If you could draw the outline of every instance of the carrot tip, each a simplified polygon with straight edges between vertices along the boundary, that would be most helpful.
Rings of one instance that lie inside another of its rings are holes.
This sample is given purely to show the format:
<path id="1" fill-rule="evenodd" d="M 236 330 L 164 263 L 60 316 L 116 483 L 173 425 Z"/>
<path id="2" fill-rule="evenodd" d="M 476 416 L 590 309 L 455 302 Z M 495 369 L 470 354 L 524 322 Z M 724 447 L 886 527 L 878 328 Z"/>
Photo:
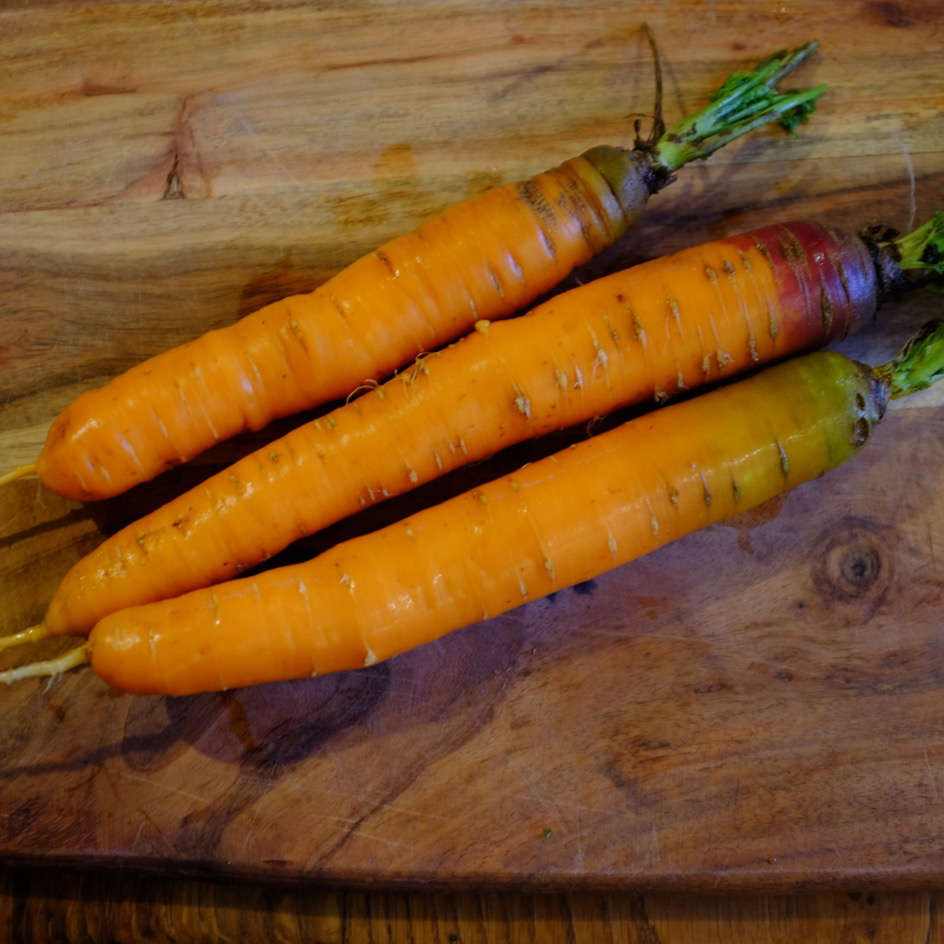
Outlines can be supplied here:
<path id="1" fill-rule="evenodd" d="M 0 477 L 0 486 L 24 477 L 32 476 L 36 474 L 36 463 L 32 462 L 21 466 L 1 476 Z"/>
<path id="2" fill-rule="evenodd" d="M 83 643 L 56 658 L 27 664 L 0 673 L 0 683 L 10 684 L 23 679 L 34 677 L 48 677 L 57 675 L 88 662 L 88 643 Z"/>
<path id="3" fill-rule="evenodd" d="M 12 647 L 42 639 L 49 635 L 45 625 L 41 623 L 10 635 L 4 636 L 0 636 L 0 651 Z"/>

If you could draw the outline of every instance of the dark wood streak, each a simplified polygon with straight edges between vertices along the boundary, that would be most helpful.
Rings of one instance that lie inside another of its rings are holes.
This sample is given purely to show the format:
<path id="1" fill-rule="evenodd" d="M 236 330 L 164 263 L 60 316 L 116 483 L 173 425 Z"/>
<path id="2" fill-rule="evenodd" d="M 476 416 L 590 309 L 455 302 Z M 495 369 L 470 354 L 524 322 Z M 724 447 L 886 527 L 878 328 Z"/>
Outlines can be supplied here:
<path id="1" fill-rule="evenodd" d="M 57 518 L 37 523 L 20 531 L 9 534 L 0 538 L 0 550 L 11 548 L 18 544 L 43 534 L 56 532 L 75 524 L 82 522 L 91 522 L 92 518 L 88 509 L 84 506 L 70 510 Z"/>
<path id="2" fill-rule="evenodd" d="M 308 944 L 313 941 L 390 942 L 434 941 L 443 944 L 501 941 L 567 941 L 626 940 L 642 944 L 701 944 L 705 940 L 736 940 L 748 924 L 759 939 L 774 938 L 787 930 L 803 931 L 805 944 L 833 944 L 838 939 L 871 938 L 880 941 L 932 941 L 942 895 L 928 892 L 823 894 L 795 893 L 780 896 L 662 895 L 627 895 L 611 891 L 567 891 L 539 894 L 513 890 L 461 890 L 333 888 L 306 885 L 256 884 L 234 878 L 161 876 L 134 870 L 19 867 L 0 870 L 0 926 L 9 930 L 8 939 L 26 942 L 53 940 L 68 944 L 105 944 L 112 941 L 146 939 L 157 944 L 196 944 L 207 939 L 207 928 L 213 928 L 213 938 L 251 944 Z"/>

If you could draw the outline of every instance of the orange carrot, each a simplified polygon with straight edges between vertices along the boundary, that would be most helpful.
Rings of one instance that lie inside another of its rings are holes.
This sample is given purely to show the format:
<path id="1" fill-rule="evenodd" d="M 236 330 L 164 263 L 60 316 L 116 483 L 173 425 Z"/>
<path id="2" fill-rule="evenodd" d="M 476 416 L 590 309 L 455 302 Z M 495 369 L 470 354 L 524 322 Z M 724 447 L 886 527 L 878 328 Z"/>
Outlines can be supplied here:
<path id="1" fill-rule="evenodd" d="M 926 249 L 944 245 L 944 212 L 907 237 L 876 242 L 808 223 L 782 224 L 705 244 L 610 276 L 558 296 L 520 318 L 489 325 L 348 404 L 266 446 L 117 533 L 78 562 L 63 579 L 40 627 L 0 640 L 0 648 L 49 634 L 83 634 L 111 611 L 173 596 L 230 578 L 303 537 L 363 508 L 517 442 L 585 421 L 631 403 L 665 397 L 840 338 L 871 319 L 881 298 L 927 279 Z"/>
<path id="2" fill-rule="evenodd" d="M 368 378 L 384 377 L 416 356 L 466 333 L 478 319 L 502 319 L 521 309 L 618 238 L 638 219 L 649 196 L 668 184 L 677 170 L 689 161 L 705 157 L 734 138 L 774 118 L 792 125 L 809 114 L 822 88 L 782 95 L 773 85 L 815 49 L 814 43 L 770 58 L 751 73 L 732 75 L 704 109 L 666 132 L 657 120 L 651 140 L 633 148 L 597 147 L 525 182 L 498 187 L 466 201 L 352 264 L 316 290 L 271 304 L 229 327 L 215 331 L 136 366 L 102 388 L 83 394 L 54 421 L 36 465 L 11 472 L 0 483 L 34 469 L 48 489 L 81 500 L 105 498 L 123 491 L 246 429 L 259 429 L 273 419 L 344 396 Z"/>
<path id="3" fill-rule="evenodd" d="M 654 412 L 383 529 L 343 543 L 310 561 L 109 615 L 94 628 L 88 641 L 61 659 L 0 673 L 0 682 L 56 671 L 86 661 L 109 684 L 131 692 L 185 694 L 323 674 L 369 665 L 621 565 L 687 533 L 753 507 L 842 463 L 860 448 L 884 413 L 888 397 L 905 395 L 944 376 L 944 320 L 929 326 L 892 363 L 873 369 L 833 352 L 819 352 L 775 366 L 746 380 Z"/>

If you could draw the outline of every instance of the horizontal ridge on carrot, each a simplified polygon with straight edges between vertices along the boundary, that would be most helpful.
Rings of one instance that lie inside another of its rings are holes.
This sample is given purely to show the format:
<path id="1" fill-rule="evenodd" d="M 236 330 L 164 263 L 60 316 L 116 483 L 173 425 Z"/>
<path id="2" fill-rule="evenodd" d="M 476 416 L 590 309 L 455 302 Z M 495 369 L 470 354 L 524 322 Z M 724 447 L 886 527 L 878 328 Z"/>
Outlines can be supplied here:
<path id="1" fill-rule="evenodd" d="M 841 338 L 872 318 L 880 301 L 944 271 L 944 219 L 941 212 L 911 234 L 898 238 L 872 230 L 863 237 L 807 222 L 785 223 L 714 241 L 616 273 L 557 296 L 520 318 L 487 325 L 350 403 L 276 440 L 115 534 L 75 564 L 59 586 L 41 626 L 0 640 L 0 648 L 47 635 L 83 634 L 111 611 L 173 596 L 235 576 L 292 543 L 372 504 L 520 441 L 589 420 L 629 404 L 666 397 Z"/>
<path id="2" fill-rule="evenodd" d="M 873 369 L 833 352 L 818 352 L 781 363 L 746 379 L 645 415 L 395 524 L 344 543 L 311 560 L 110 615 L 95 626 L 87 642 L 58 659 L 0 673 L 0 682 L 53 673 L 89 661 L 94 671 L 114 687 L 137 693 L 186 694 L 317 675 L 370 665 L 623 564 L 688 533 L 751 508 L 846 461 L 865 444 L 891 397 L 907 395 L 944 377 L 944 320 L 928 325 L 891 363 Z"/>
<path id="3" fill-rule="evenodd" d="M 415 357 L 466 333 L 478 319 L 504 319 L 523 308 L 624 234 L 638 219 L 650 195 L 665 187 L 685 163 L 706 157 L 728 142 L 766 122 L 778 120 L 790 128 L 809 114 L 824 87 L 780 94 L 773 86 L 817 47 L 812 43 L 768 58 L 754 72 L 733 74 L 701 111 L 666 131 L 657 115 L 649 141 L 638 141 L 633 149 L 599 146 L 527 181 L 493 188 L 460 204 L 357 261 L 312 292 L 273 303 L 239 321 L 137 365 L 102 388 L 84 393 L 54 421 L 36 464 L 9 473 L 0 482 L 34 471 L 50 490 L 82 501 L 113 496 L 244 430 L 261 428 L 273 419 L 346 396 L 366 380 L 383 378 Z"/>

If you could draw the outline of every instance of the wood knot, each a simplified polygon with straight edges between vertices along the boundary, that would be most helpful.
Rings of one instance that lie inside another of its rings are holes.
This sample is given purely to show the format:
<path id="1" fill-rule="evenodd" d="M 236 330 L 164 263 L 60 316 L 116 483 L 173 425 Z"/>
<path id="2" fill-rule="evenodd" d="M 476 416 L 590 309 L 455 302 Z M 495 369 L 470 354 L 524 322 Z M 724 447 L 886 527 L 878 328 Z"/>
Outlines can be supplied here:
<path id="1" fill-rule="evenodd" d="M 832 608 L 848 609 L 850 617 L 858 621 L 871 618 L 887 597 L 893 574 L 893 531 L 871 519 L 850 517 L 843 520 L 822 537 L 812 567 L 813 582 L 827 604 Z"/>
<path id="2" fill-rule="evenodd" d="M 869 589 L 881 575 L 882 564 L 880 554 L 874 547 L 866 546 L 859 546 L 845 550 L 839 562 L 839 571 L 842 580 L 845 585 L 856 592 L 863 593 Z"/>
<path id="3" fill-rule="evenodd" d="M 887 26 L 895 28 L 906 28 L 918 24 L 921 20 L 918 15 L 905 8 L 902 4 L 893 0 L 868 0 L 864 7 L 864 12 L 868 18 L 882 26 Z"/>

